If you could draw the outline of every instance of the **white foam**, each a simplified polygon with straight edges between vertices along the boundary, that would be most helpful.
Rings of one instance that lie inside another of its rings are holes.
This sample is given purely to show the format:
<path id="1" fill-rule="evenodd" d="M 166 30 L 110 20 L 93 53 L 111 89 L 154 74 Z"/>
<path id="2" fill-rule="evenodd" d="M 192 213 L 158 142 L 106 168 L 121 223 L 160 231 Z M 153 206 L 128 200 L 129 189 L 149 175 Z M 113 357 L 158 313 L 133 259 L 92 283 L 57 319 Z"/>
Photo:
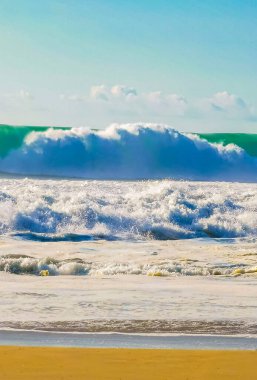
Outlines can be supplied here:
<path id="1" fill-rule="evenodd" d="M 0 234 L 18 233 L 33 240 L 42 239 L 49 240 L 57 238 L 61 240 L 86 240 L 91 238 L 112 239 L 180 239 L 200 237 L 234 238 L 256 236 L 257 232 L 257 184 L 213 183 L 161 181 L 140 182 L 68 181 L 41 180 L 29 179 L 1 179 L 0 206 Z"/>
<path id="2" fill-rule="evenodd" d="M 233 263 L 219 264 L 214 264 L 210 262 L 198 262 L 198 260 L 176 259 L 166 259 L 164 263 L 162 260 L 150 262 L 144 262 L 144 257 L 141 264 L 136 261 L 130 260 L 130 262 L 115 262 L 115 256 L 112 262 L 98 261 L 96 256 L 94 263 L 87 263 L 86 261 L 74 259 L 70 262 L 49 257 L 42 258 L 22 257 L 0 257 L 0 271 L 16 274 L 45 275 L 55 276 L 56 275 L 80 275 L 101 276 L 105 275 L 109 276 L 118 275 L 141 275 L 159 277 L 168 277 L 176 275 L 183 276 L 226 276 L 253 275 L 257 275 L 257 266 L 250 263 L 246 264 L 237 264 Z M 126 257 L 123 259 L 126 261 Z"/>

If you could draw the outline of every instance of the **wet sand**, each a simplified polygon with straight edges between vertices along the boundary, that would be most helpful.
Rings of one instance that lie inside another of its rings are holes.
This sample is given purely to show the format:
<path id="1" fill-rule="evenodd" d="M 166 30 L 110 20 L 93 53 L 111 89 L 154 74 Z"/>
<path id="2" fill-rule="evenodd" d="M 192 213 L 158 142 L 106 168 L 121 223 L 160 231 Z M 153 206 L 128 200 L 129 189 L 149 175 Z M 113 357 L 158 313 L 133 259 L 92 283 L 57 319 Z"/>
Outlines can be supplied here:
<path id="1" fill-rule="evenodd" d="M 64 379 L 82 379 L 99 380 L 104 379 L 121 380 L 125 379 L 142 380 L 158 379 L 189 380 L 205 380 L 228 379 L 239 380 L 243 379 L 256 380 L 256 369 L 257 351 L 182 350 L 140 349 L 114 349 L 43 347 L 27 347 L 1 346 L 0 351 L 0 357 L 1 365 L 0 378 L 5 380 Z"/>

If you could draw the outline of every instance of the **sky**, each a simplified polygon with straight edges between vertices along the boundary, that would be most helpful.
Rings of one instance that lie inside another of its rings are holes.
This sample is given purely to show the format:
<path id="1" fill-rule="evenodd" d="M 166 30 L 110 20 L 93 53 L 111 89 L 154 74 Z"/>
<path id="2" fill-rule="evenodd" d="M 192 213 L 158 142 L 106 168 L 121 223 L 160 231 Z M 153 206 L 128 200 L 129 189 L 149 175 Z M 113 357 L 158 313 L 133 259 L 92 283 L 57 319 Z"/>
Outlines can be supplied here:
<path id="1" fill-rule="evenodd" d="M 112 123 L 149 122 L 168 124 L 181 131 L 218 132 L 257 132 L 257 0 L 74 0 L 0 0 L 0 123 L 23 125 L 87 126 L 102 129 Z"/>

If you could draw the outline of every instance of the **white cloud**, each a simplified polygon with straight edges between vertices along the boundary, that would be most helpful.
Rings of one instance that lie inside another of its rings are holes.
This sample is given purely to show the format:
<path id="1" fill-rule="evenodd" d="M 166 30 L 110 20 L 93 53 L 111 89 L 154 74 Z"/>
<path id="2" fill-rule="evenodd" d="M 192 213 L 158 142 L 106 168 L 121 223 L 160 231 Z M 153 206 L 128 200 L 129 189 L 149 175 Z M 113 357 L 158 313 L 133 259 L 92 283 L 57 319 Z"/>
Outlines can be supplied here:
<path id="1" fill-rule="evenodd" d="M 121 85 L 114 85 L 110 90 L 111 94 L 116 97 L 124 97 L 137 96 L 138 94 L 136 89 L 132 87 L 129 87 Z"/>
<path id="2" fill-rule="evenodd" d="M 91 87 L 90 94 L 91 98 L 101 100 L 108 101 L 109 99 L 109 92 L 108 88 L 104 85 L 96 85 Z"/>
<path id="3" fill-rule="evenodd" d="M 108 86 L 101 84 L 103 85 L 96 85 L 91 87 L 90 92 L 90 96 L 92 99 L 108 101 L 108 100 L 112 100 L 114 98 L 123 98 L 123 101 L 124 100 L 130 97 L 137 96 L 137 91 L 135 88 L 122 85 L 115 85 L 111 87 L 106 87 Z"/>
<path id="4" fill-rule="evenodd" d="M 23 100 L 32 99 L 33 99 L 33 97 L 30 92 L 25 90 L 21 89 L 17 95 L 17 96 Z"/>
<path id="5" fill-rule="evenodd" d="M 211 115 L 216 117 L 232 119 L 242 119 L 255 121 L 257 116 L 255 109 L 242 98 L 238 96 L 227 91 L 222 91 L 214 94 L 211 97 L 202 99 L 196 103 L 195 107 L 201 115 L 206 116 Z"/>
<path id="6" fill-rule="evenodd" d="M 231 110 L 238 109 L 242 110 L 247 108 L 246 102 L 241 98 L 237 96 L 226 91 L 222 91 L 224 92 L 219 92 L 215 93 L 212 97 L 208 99 L 209 104 L 216 110 L 221 111 L 227 111 Z"/>
<path id="7" fill-rule="evenodd" d="M 96 101 L 109 101 L 110 107 L 115 107 L 120 109 L 118 110 L 128 110 L 131 112 L 135 112 L 139 113 L 143 111 L 146 111 L 151 114 L 161 112 L 180 115 L 186 111 L 187 105 L 186 99 L 182 96 L 171 93 L 164 93 L 160 91 L 145 93 L 138 92 L 136 88 L 123 85 L 115 85 L 111 87 L 108 87 L 104 85 L 100 85 L 91 87 L 90 94 L 90 98 Z"/>
<path id="8" fill-rule="evenodd" d="M 88 96 L 83 96 L 78 94 L 64 95 L 65 94 L 60 95 L 60 99 L 77 102 L 84 102 L 95 107 L 104 106 L 105 110 L 111 110 L 111 112 L 123 112 L 138 114 L 136 115 L 144 114 L 144 117 L 147 113 L 151 115 L 160 113 L 164 113 L 174 115 L 183 115 L 186 111 L 188 107 L 187 100 L 182 96 L 172 93 L 164 93 L 159 91 L 144 93 L 138 92 L 136 88 L 123 85 L 119 85 L 107 86 L 102 84 L 92 86 Z"/>
<path id="9" fill-rule="evenodd" d="M 4 98 L 8 99 L 19 100 L 25 101 L 26 100 L 32 100 L 33 98 L 32 94 L 29 91 L 22 89 L 14 93 L 8 93 L 4 95 Z"/>
<path id="10" fill-rule="evenodd" d="M 73 94 L 69 95 L 61 94 L 60 97 L 61 100 L 68 100 L 76 102 L 82 102 L 86 100 L 87 98 L 84 96 L 79 95 L 77 94 Z"/>
<path id="11" fill-rule="evenodd" d="M 182 96 L 172 93 L 168 93 L 168 94 L 160 92 L 161 91 L 155 91 L 157 92 L 152 92 L 145 94 L 144 95 L 145 98 L 147 102 L 149 102 L 151 106 L 157 106 L 157 108 L 161 107 L 162 109 L 165 108 L 168 110 L 172 109 L 177 111 L 177 113 L 182 114 L 186 111 L 188 104 L 187 100 Z"/>
<path id="12" fill-rule="evenodd" d="M 101 84 L 92 86 L 88 95 L 83 96 L 78 94 L 65 95 L 61 95 L 60 98 L 70 101 L 77 102 L 82 102 L 96 112 L 109 113 L 112 117 L 119 116 L 125 117 L 129 120 L 135 118 L 146 118 L 156 120 L 162 119 L 169 120 L 170 117 L 177 116 L 184 116 L 188 118 L 195 117 L 204 119 L 209 118 L 213 119 L 242 120 L 257 121 L 257 115 L 256 110 L 243 99 L 240 97 L 227 91 L 221 91 L 216 93 L 209 97 L 193 100 L 189 103 L 184 96 L 170 92 L 166 93 L 161 91 L 139 92 L 136 88 L 124 85 L 117 84 L 112 86 Z"/>

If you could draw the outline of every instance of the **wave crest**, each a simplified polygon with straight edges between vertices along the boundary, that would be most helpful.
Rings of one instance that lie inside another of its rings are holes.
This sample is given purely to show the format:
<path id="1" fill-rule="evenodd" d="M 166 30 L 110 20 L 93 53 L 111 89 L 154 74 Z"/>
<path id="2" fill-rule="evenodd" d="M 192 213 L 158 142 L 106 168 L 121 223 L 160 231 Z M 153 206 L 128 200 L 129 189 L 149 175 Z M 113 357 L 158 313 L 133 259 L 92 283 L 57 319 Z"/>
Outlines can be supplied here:
<path id="1" fill-rule="evenodd" d="M 126 124 L 120 125 L 114 124 L 104 130 L 90 130 L 86 128 L 56 129 L 50 128 L 43 131 L 32 131 L 25 137 L 22 145 L 17 149 L 11 151 L 0 160 L 0 171 L 5 172 L 28 175 L 42 175 L 100 179 L 157 179 L 166 178 L 200 180 L 222 180 L 257 181 L 257 159 L 248 155 L 244 150 L 235 145 L 231 144 L 224 146 L 220 144 L 213 144 L 201 139 L 196 135 L 180 133 L 165 125 L 143 124 Z"/>

